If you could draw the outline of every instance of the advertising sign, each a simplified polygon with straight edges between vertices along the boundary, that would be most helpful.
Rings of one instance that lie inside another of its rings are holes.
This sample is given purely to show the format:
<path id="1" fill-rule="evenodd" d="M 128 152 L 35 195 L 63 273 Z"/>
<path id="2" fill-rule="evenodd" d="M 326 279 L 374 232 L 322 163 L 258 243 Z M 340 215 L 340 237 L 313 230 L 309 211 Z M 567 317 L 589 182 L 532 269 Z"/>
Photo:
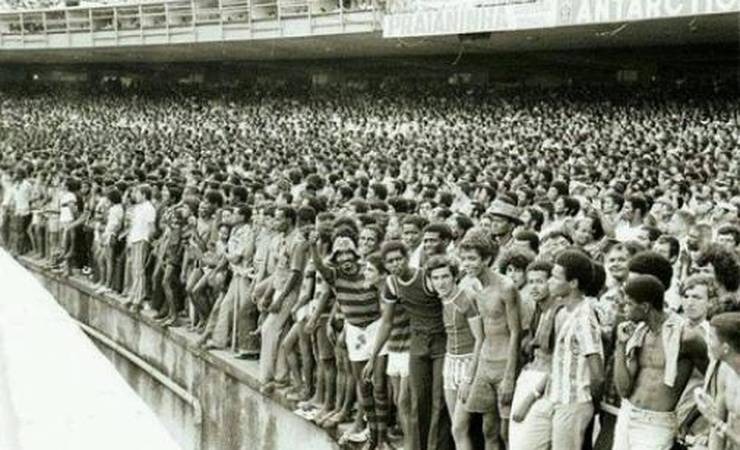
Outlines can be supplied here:
<path id="1" fill-rule="evenodd" d="M 555 0 L 485 1 L 464 0 L 453 4 L 442 1 L 421 0 L 414 2 L 404 2 L 402 6 L 391 8 L 391 12 L 385 16 L 383 27 L 384 38 L 506 31 L 630 21 L 726 13 L 740 11 L 740 0 Z"/>

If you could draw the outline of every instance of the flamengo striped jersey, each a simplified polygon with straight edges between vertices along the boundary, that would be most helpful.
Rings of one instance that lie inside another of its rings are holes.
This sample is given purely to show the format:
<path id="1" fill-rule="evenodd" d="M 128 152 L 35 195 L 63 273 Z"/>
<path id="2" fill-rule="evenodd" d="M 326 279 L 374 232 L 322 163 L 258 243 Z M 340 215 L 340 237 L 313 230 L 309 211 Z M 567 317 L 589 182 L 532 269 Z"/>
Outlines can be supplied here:
<path id="1" fill-rule="evenodd" d="M 603 357 L 603 351 L 600 332 L 600 327 L 595 313 L 588 302 L 584 298 L 571 312 L 566 308 L 561 308 L 556 315 L 556 324 L 560 324 L 557 333 L 552 361 L 551 378 L 548 395 L 550 400 L 556 404 L 569 404 L 591 402 L 592 398 L 590 390 L 591 378 L 587 355 L 598 354 Z"/>
<path id="2" fill-rule="evenodd" d="M 379 290 L 377 285 L 366 285 L 365 278 L 361 273 L 351 278 L 341 274 L 335 270 L 332 284 L 335 292 L 336 300 L 339 306 L 340 311 L 347 322 L 354 326 L 364 328 L 377 320 L 381 317 L 381 313 L 379 297 Z"/>

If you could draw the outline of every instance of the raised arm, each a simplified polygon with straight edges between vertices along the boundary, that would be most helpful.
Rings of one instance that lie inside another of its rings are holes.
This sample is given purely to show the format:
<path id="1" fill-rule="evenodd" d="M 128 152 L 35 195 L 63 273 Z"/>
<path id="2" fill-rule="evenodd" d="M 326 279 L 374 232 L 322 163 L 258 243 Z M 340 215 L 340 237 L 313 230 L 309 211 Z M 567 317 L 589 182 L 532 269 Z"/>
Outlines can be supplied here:
<path id="1" fill-rule="evenodd" d="M 310 256 L 315 268 L 321 275 L 324 280 L 329 284 L 333 284 L 334 280 L 334 270 L 325 264 L 318 250 L 318 234 L 316 231 L 312 231 L 309 237 Z"/>

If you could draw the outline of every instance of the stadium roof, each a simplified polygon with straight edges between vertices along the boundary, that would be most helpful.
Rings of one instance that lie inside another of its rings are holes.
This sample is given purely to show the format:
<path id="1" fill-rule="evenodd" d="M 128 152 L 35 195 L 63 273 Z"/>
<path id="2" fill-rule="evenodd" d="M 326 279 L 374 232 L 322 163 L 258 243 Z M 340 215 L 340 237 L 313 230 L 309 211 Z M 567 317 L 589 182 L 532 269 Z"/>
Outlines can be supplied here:
<path id="1" fill-rule="evenodd" d="M 736 13 L 696 17 L 686 17 L 625 23 L 591 25 L 519 31 L 496 32 L 470 39 L 453 35 L 404 38 L 383 38 L 380 32 L 240 41 L 204 42 L 189 44 L 149 45 L 63 49 L 33 49 L 0 51 L 0 63 L 159 63 L 221 61 L 265 61 L 307 59 L 327 59 L 475 54 L 485 55 L 506 52 L 517 52 L 657 46 L 682 46 L 721 43 L 738 46 L 740 31 L 740 22 Z"/>

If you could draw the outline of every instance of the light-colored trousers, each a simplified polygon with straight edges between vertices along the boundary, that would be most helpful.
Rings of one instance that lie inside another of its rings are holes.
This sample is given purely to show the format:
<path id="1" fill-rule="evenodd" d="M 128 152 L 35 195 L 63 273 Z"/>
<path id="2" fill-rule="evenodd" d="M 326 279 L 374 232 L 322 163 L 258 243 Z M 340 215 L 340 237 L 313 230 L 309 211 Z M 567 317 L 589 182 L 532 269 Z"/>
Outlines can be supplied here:
<path id="1" fill-rule="evenodd" d="M 282 304 L 279 312 L 275 313 L 268 313 L 261 327 L 260 373 L 261 381 L 264 383 L 272 381 L 276 378 L 276 368 L 278 361 L 278 353 L 280 350 L 280 344 L 284 335 L 287 322 L 290 318 L 292 308 L 297 300 L 298 294 L 298 289 L 293 289 L 293 291 L 287 295 Z M 280 372 L 284 372 L 286 368 L 282 367 Z M 276 292 L 272 296 L 276 296 L 280 293 Z"/>
<path id="2" fill-rule="evenodd" d="M 149 250 L 149 243 L 144 240 L 135 242 L 131 246 L 131 265 L 131 288 L 129 294 L 130 301 L 139 306 L 146 297 L 146 268 L 145 266 Z"/>
<path id="3" fill-rule="evenodd" d="M 509 423 L 509 450 L 549 450 L 552 439 L 553 417 L 553 406 L 551 402 L 541 397 L 534 402 L 522 422 L 516 422 L 512 419 Z M 547 377 L 549 373 L 533 370 L 523 370 L 518 377 L 512 403 L 513 407 L 517 405 L 529 394 L 534 391 L 542 377 Z"/>
<path id="4" fill-rule="evenodd" d="M 249 321 L 248 329 L 240 329 L 238 334 L 248 334 L 254 331 L 256 327 L 256 306 L 251 300 L 249 295 L 251 291 L 251 281 L 248 277 L 234 275 L 226 293 L 221 299 L 219 303 L 214 309 L 216 311 L 212 327 L 211 342 L 220 348 L 225 348 L 229 346 L 229 337 L 237 330 L 233 330 L 234 324 L 234 316 L 235 306 L 238 315 L 246 315 L 253 319 Z M 239 321 L 238 325 L 245 326 L 244 321 Z"/>
<path id="5" fill-rule="evenodd" d="M 564 450 L 581 449 L 586 438 L 591 439 L 591 436 L 586 437 L 585 434 L 587 428 L 594 415 L 594 406 L 592 402 L 582 402 L 584 403 L 562 404 L 554 404 L 553 408 L 552 429 L 552 450 Z"/>
<path id="6" fill-rule="evenodd" d="M 614 436 L 613 450 L 670 450 L 674 442 L 678 426 L 675 412 L 657 412 L 638 408 L 623 398 L 617 419 Z"/>

